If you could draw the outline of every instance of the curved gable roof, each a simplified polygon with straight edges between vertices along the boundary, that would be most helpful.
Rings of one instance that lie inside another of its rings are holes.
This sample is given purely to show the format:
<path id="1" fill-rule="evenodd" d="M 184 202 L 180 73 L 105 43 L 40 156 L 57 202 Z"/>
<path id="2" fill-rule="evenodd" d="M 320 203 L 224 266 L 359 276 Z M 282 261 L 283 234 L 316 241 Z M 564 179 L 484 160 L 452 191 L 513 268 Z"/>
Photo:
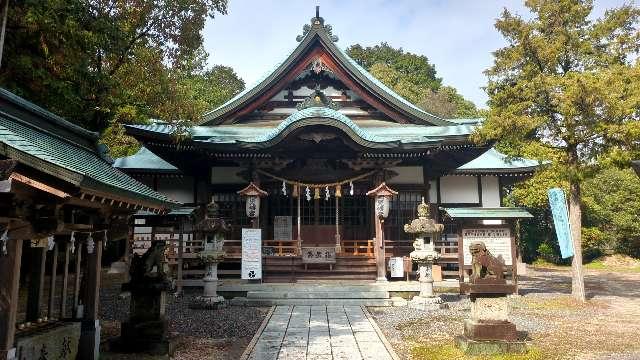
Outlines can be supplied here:
<path id="1" fill-rule="evenodd" d="M 409 122 L 426 125 L 451 125 L 455 123 L 429 113 L 419 108 L 396 93 L 374 77 L 352 59 L 333 42 L 332 35 L 328 34 L 322 18 L 318 18 L 313 18 L 309 30 L 302 38 L 299 45 L 289 54 L 287 58 L 253 86 L 248 88 L 217 108 L 204 114 L 200 125 L 217 125 L 227 120 L 227 117 L 255 100 L 287 75 L 304 57 L 310 51 L 316 46 L 320 46 L 330 55 L 337 65 L 344 69 L 350 78 L 357 84 L 363 87 L 379 99 L 386 105 L 403 115 Z"/>

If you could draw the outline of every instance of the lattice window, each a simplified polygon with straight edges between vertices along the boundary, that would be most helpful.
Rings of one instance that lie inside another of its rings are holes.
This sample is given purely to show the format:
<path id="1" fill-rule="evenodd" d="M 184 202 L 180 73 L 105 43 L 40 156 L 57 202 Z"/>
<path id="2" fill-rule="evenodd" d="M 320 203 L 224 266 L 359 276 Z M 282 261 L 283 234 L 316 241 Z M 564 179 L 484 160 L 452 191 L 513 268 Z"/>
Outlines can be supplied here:
<path id="1" fill-rule="evenodd" d="M 422 196 L 422 191 L 400 191 L 397 196 L 394 196 L 390 203 L 390 209 L 388 217 L 385 221 L 385 237 L 389 240 L 399 240 L 414 241 L 411 235 L 404 232 L 404 224 L 408 223 L 416 217 L 416 213 L 417 205 L 421 202 Z"/>
<path id="2" fill-rule="evenodd" d="M 325 200 L 323 191 L 321 194 L 322 198 L 318 200 L 319 202 L 319 214 L 318 225 L 334 225 L 336 217 L 335 216 L 335 197 L 331 196 L 328 200 Z"/>
<path id="3" fill-rule="evenodd" d="M 251 223 L 249 218 L 246 215 L 245 202 L 236 192 L 232 192 L 228 193 L 217 193 L 212 196 L 219 206 L 220 215 L 232 226 L 232 231 L 230 239 L 241 239 L 241 229 L 244 227 L 249 227 Z"/>

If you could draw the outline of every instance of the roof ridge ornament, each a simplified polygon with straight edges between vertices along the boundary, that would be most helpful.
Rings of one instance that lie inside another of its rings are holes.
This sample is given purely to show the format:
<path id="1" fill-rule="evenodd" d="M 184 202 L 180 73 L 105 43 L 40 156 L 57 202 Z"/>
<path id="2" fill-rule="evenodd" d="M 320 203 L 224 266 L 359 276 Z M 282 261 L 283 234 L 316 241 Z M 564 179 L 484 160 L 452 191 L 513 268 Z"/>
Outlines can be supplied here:
<path id="1" fill-rule="evenodd" d="M 321 91 L 317 85 L 316 89 L 307 97 L 300 103 L 296 107 L 297 110 L 301 110 L 313 107 L 326 107 L 335 110 L 339 110 L 339 104 L 335 102 Z"/>
<path id="2" fill-rule="evenodd" d="M 324 18 L 319 16 L 319 6 L 316 6 L 316 13 L 315 17 L 311 18 L 310 24 L 305 24 L 303 27 L 303 31 L 302 35 L 298 35 L 296 38 L 296 42 L 301 42 L 311 30 L 312 28 L 318 31 L 324 31 L 332 42 L 336 42 L 340 39 L 335 35 L 333 35 L 332 30 L 332 26 L 328 24 L 324 25 Z"/>

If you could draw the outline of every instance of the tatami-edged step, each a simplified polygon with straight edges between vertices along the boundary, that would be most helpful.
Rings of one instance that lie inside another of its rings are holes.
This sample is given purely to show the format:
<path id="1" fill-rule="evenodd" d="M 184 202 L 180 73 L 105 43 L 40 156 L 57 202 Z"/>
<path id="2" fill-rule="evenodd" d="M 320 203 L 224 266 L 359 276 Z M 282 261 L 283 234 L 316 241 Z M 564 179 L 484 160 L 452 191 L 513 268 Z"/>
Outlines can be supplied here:
<path id="1" fill-rule="evenodd" d="M 390 298 L 388 291 L 340 291 L 330 290 L 326 291 L 318 290 L 313 291 L 250 291 L 246 294 L 248 299 L 386 299 Z"/>
<path id="2" fill-rule="evenodd" d="M 393 305 L 393 301 L 390 299 L 252 299 L 237 297 L 230 300 L 230 304 L 236 306 L 263 306 L 286 305 L 314 305 L 337 306 L 379 306 L 384 307 Z"/>

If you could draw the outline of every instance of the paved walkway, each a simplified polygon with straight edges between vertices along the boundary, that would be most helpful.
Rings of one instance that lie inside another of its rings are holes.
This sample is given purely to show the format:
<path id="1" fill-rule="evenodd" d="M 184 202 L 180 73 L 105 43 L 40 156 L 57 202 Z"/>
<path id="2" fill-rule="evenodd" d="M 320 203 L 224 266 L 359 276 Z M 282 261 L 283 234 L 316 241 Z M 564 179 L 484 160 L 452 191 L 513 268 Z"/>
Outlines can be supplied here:
<path id="1" fill-rule="evenodd" d="M 351 360 L 389 360 L 393 359 L 361 307 L 357 306 L 277 306 L 250 354 L 249 359 L 254 360 L 283 360 L 287 359 L 328 360 L 338 359 Z"/>

